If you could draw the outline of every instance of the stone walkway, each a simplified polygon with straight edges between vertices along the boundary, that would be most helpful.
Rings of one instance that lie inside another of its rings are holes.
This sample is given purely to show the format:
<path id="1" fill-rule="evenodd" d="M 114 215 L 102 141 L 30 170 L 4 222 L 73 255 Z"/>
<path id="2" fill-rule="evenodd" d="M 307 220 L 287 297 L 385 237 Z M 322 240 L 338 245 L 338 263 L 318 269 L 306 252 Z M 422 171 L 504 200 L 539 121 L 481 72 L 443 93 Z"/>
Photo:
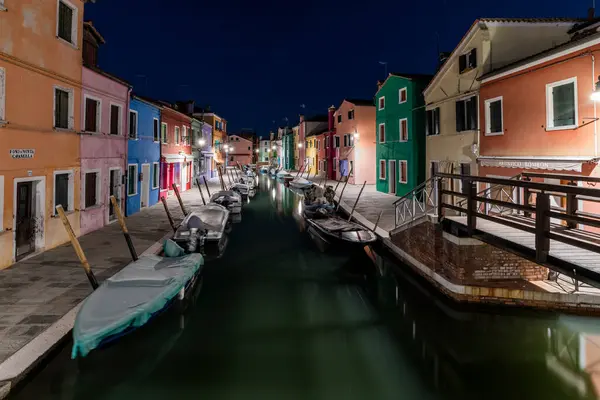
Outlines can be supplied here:
<path id="1" fill-rule="evenodd" d="M 92 292 L 91 287 L 74 251 L 70 243 L 68 243 L 17 263 L 7 269 L 0 271 L 0 364 L 66 314 Z M 131 262 L 130 254 L 118 223 L 113 223 L 108 226 L 79 238 L 82 247 L 97 278 L 100 282 L 114 274 Z M 127 218 L 126 222 L 137 252 L 140 255 L 171 231 L 162 203 L 159 203 Z M 195 187 L 181 195 L 186 206 L 201 204 L 199 190 Z M 168 198 L 168 206 L 176 222 L 180 221 L 183 215 L 175 196 Z M 216 179 L 210 182 L 211 192 L 219 187 Z"/>

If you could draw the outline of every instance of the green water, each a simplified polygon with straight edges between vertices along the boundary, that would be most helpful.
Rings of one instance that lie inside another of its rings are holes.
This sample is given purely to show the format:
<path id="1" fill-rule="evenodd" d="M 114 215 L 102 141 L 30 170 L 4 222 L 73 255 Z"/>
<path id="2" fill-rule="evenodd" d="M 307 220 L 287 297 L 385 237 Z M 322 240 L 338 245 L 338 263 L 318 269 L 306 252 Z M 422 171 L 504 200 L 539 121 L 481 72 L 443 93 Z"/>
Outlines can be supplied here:
<path id="1" fill-rule="evenodd" d="M 329 255 L 320 253 L 304 231 L 296 195 L 265 177 L 261 177 L 259 194 L 244 208 L 242 221 L 235 225 L 225 257 L 206 264 L 204 283 L 196 304 L 183 316 L 170 312 L 114 346 L 94 354 L 80 362 L 69 360 L 69 343 L 12 398 L 21 399 L 402 399 L 595 399 L 600 388 L 600 324 L 595 320 L 554 314 L 459 308 L 445 299 L 403 267 L 393 264 L 380 250 L 374 262 L 366 256 Z"/>

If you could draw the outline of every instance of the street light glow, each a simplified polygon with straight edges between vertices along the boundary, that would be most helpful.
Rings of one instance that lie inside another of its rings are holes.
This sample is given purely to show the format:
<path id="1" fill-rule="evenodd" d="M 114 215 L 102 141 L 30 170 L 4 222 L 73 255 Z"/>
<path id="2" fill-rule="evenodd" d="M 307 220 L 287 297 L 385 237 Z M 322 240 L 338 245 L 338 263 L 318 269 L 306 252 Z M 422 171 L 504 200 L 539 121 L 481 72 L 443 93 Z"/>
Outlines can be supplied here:
<path id="1" fill-rule="evenodd" d="M 272 146 L 272 150 L 276 150 L 276 146 Z"/>
<path id="2" fill-rule="evenodd" d="M 206 143 L 207 142 L 203 139 L 200 139 L 198 142 L 199 146 L 204 146 Z"/>
<path id="3" fill-rule="evenodd" d="M 302 148 L 303 147 L 302 143 L 298 143 L 297 146 L 298 148 Z"/>

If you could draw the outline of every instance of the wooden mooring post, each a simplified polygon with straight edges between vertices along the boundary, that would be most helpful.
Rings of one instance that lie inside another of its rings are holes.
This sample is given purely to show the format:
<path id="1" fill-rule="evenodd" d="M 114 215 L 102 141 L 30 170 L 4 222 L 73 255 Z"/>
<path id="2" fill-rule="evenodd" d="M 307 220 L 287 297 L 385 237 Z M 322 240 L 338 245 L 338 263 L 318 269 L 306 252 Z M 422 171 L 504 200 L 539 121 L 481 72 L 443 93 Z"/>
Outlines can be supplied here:
<path id="1" fill-rule="evenodd" d="M 114 195 L 110 195 L 110 200 L 112 204 L 122 230 L 133 261 L 138 261 L 138 256 L 133 244 L 132 240 L 127 228 L 124 217 L 122 214 L 121 209 Z"/>
<path id="2" fill-rule="evenodd" d="M 299 170 L 296 175 L 296 178 L 300 175 L 304 168 L 304 163 Z"/>
<path id="3" fill-rule="evenodd" d="M 209 200 L 210 202 L 211 193 L 210 195 L 209 185 L 208 187 L 206 176 L 203 176 L 205 186 L 208 194 Z"/>
<path id="4" fill-rule="evenodd" d="M 203 200 L 203 205 L 206 205 L 206 202 L 202 191 L 200 182 L 198 178 L 196 178 L 196 183 L 198 187 L 201 196 L 202 202 Z"/>
<path id="5" fill-rule="evenodd" d="M 364 189 L 367 181 L 364 181 L 363 185 L 354 204 L 348 219 L 348 222 L 350 222 L 352 218 L 353 212 L 354 212 L 357 205 Z"/>
<path id="6" fill-rule="evenodd" d="M 161 201 L 164 207 L 167 217 L 172 228 L 175 233 L 177 229 L 177 228 L 175 225 L 174 221 L 169 209 L 168 208 L 166 200 L 164 196 L 162 198 L 161 196 Z"/>
<path id="7" fill-rule="evenodd" d="M 221 169 L 221 165 L 217 166 L 217 171 L 221 185 L 222 190 L 226 190 L 225 187 L 225 181 L 224 183 L 223 173 Z"/>
<path id="8" fill-rule="evenodd" d="M 384 211 L 382 209 L 379 214 L 373 229 L 373 233 L 374 231 L 376 234 L 376 230 L 380 221 L 381 218 Z"/>
<path id="9" fill-rule="evenodd" d="M 182 200 L 180 194 L 179 190 L 176 184 L 174 183 L 173 182 L 172 187 L 174 192 L 176 196 L 179 203 L 181 209 L 183 213 L 184 217 L 188 215 L 188 213 L 185 208 Z"/>
<path id="10" fill-rule="evenodd" d="M 64 211 L 63 207 L 59 203 L 56 207 L 57 212 L 66 230 L 76 254 L 78 257 L 82 266 L 91 285 L 94 290 L 98 288 L 99 285 L 80 244 Z"/>
<path id="11" fill-rule="evenodd" d="M 346 179 L 346 180 L 343 187 L 338 200 L 338 204 L 336 208 L 336 211 L 339 210 L 339 209 L 344 192 L 349 179 Z"/>

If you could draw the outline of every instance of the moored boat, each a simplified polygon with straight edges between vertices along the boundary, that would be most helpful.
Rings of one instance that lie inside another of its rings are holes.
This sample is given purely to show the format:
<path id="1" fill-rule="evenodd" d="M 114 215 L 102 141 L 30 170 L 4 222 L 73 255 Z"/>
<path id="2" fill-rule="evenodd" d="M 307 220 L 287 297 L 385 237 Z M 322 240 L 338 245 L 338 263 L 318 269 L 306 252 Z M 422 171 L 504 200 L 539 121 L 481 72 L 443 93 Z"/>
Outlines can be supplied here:
<path id="1" fill-rule="evenodd" d="M 298 178 L 295 178 L 289 182 L 289 186 L 296 189 L 299 189 L 303 190 L 308 188 L 314 185 L 314 183 L 313 182 L 301 177 L 296 177 Z"/>
<path id="2" fill-rule="evenodd" d="M 189 252 L 201 252 L 205 255 L 218 257 L 222 255 L 228 242 L 227 232 L 231 224 L 229 220 L 230 212 L 228 209 L 221 205 L 213 203 L 197 207 L 184 219 L 175 233 L 173 239 L 176 243 Z M 197 231 L 204 231 L 201 243 L 195 244 Z"/>
<path id="3" fill-rule="evenodd" d="M 362 250 L 365 246 L 374 242 L 377 240 L 377 235 L 358 224 L 335 217 L 320 219 L 308 219 L 306 220 L 309 225 L 309 233 L 313 239 L 318 241 L 319 247 L 323 250 L 334 249 L 342 251 L 349 251 Z"/>
<path id="4" fill-rule="evenodd" d="M 210 203 L 215 203 L 221 205 L 225 207 L 233 214 L 237 214 L 241 213 L 242 209 L 242 199 L 240 194 L 235 191 L 231 190 L 224 190 L 214 193 L 210 198 Z"/>

